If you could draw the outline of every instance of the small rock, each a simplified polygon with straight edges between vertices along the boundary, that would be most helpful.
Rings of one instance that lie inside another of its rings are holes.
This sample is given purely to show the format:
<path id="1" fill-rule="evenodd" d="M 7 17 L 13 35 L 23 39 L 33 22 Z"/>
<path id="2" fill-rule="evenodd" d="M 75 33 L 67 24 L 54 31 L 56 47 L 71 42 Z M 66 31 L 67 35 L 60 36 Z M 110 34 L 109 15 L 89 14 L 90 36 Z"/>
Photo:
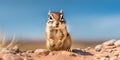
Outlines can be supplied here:
<path id="1" fill-rule="evenodd" d="M 34 53 L 38 55 L 44 56 L 48 55 L 50 51 L 43 49 L 36 49 Z"/>
<path id="2" fill-rule="evenodd" d="M 86 52 L 86 50 L 84 49 L 80 49 L 84 52 Z"/>
<path id="3" fill-rule="evenodd" d="M 101 51 L 102 47 L 102 45 L 97 45 L 95 48 L 96 51 L 99 52 Z"/>
<path id="4" fill-rule="evenodd" d="M 32 57 L 28 56 L 26 56 L 25 55 L 24 60 L 33 60 Z"/>
<path id="5" fill-rule="evenodd" d="M 24 52 L 23 53 L 19 53 L 21 57 L 22 56 L 26 56 L 28 54 Z"/>
<path id="6" fill-rule="evenodd" d="M 17 45 L 15 46 L 11 49 L 17 53 L 19 52 L 19 49 Z"/>
<path id="7" fill-rule="evenodd" d="M 34 53 L 34 51 L 33 50 L 30 50 L 26 51 L 26 53 Z"/>
<path id="8" fill-rule="evenodd" d="M 118 58 L 117 57 L 114 57 L 110 58 L 110 60 L 118 60 Z"/>
<path id="9" fill-rule="evenodd" d="M 111 49 L 109 49 L 108 52 L 110 53 L 114 50 Z"/>
<path id="10" fill-rule="evenodd" d="M 102 56 L 108 58 L 109 58 L 109 54 L 107 53 L 106 53 Z"/>
<path id="11" fill-rule="evenodd" d="M 92 47 L 88 47 L 84 50 L 90 50 L 91 48 Z"/>
<path id="12" fill-rule="evenodd" d="M 115 46 L 104 46 L 103 48 L 108 49 L 112 49 L 117 47 Z"/>
<path id="13" fill-rule="evenodd" d="M 49 50 L 43 49 L 37 49 L 36 48 L 35 53 L 42 52 L 49 52 L 47 51 L 51 52 Z"/>
<path id="14" fill-rule="evenodd" d="M 115 41 L 117 40 L 113 39 L 108 41 L 107 41 L 102 44 L 105 46 L 113 46 Z"/>
<path id="15" fill-rule="evenodd" d="M 114 56 L 119 56 L 120 51 L 119 53 L 119 51 L 114 51 Z"/>
<path id="16" fill-rule="evenodd" d="M 102 54 L 96 54 L 93 56 L 97 59 L 100 59 L 102 56 Z"/>
<path id="17" fill-rule="evenodd" d="M 103 57 L 99 60 L 106 60 L 106 57 Z"/>
<path id="18" fill-rule="evenodd" d="M 113 44 L 118 47 L 119 45 L 120 47 L 120 40 L 118 40 Z"/>
<path id="19" fill-rule="evenodd" d="M 10 50 L 6 48 L 2 48 L 1 51 L 3 53 L 10 53 Z"/>

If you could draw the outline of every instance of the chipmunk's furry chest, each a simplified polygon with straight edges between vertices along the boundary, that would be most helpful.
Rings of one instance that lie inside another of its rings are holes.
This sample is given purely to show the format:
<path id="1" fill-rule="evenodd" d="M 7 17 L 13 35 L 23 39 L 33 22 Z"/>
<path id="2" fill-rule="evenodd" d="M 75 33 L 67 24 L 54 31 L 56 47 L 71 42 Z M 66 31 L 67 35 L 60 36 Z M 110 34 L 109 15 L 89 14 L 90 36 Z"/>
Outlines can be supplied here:
<path id="1" fill-rule="evenodd" d="M 51 32 L 52 36 L 54 40 L 59 40 L 60 38 L 63 34 L 62 30 L 58 29 L 53 29 Z"/>

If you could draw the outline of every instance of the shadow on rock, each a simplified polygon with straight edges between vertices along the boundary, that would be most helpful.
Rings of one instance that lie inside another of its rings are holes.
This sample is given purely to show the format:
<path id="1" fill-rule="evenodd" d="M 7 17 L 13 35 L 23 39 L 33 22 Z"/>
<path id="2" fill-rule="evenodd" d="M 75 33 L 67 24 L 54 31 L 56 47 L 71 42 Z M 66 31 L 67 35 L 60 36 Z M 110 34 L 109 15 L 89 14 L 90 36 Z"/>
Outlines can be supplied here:
<path id="1" fill-rule="evenodd" d="M 0 60 L 3 60 L 1 57 Z"/>
<path id="2" fill-rule="evenodd" d="M 94 55 L 88 52 L 76 49 L 73 49 L 72 52 L 82 55 Z"/>

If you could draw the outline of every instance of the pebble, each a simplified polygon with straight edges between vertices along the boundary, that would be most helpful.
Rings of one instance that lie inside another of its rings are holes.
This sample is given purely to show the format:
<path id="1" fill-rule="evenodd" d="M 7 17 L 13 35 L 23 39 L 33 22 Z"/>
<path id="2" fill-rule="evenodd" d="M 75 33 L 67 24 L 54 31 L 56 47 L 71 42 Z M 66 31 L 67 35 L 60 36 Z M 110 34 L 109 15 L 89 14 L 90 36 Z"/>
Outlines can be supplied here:
<path id="1" fill-rule="evenodd" d="M 97 45 L 96 47 L 95 45 L 95 50 L 98 52 L 100 52 L 102 48 L 102 45 Z"/>

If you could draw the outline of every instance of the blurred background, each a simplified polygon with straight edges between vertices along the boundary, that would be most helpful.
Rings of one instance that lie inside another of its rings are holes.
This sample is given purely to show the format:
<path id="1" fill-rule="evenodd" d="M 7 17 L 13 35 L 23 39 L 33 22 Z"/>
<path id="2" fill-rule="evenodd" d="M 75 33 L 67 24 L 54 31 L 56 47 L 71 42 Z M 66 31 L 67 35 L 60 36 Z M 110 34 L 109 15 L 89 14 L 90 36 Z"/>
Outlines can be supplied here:
<path id="1" fill-rule="evenodd" d="M 1 35 L 4 35 L 5 33 L 6 39 L 4 40 L 9 41 L 11 41 L 12 38 L 14 33 L 16 34 L 15 40 L 19 43 L 16 43 L 19 45 L 21 49 L 25 50 L 30 49 L 42 48 L 46 48 L 45 45 L 45 28 L 46 22 L 48 18 L 48 10 L 54 11 L 58 11 L 58 12 L 62 9 L 64 12 L 64 17 L 67 22 L 67 28 L 69 32 L 71 35 L 73 43 L 72 48 L 84 48 L 89 46 L 94 47 L 94 45 L 98 44 L 106 40 L 115 39 L 120 39 L 120 1 L 118 0 L 1 0 L 0 3 L 0 32 L 2 32 Z"/>

